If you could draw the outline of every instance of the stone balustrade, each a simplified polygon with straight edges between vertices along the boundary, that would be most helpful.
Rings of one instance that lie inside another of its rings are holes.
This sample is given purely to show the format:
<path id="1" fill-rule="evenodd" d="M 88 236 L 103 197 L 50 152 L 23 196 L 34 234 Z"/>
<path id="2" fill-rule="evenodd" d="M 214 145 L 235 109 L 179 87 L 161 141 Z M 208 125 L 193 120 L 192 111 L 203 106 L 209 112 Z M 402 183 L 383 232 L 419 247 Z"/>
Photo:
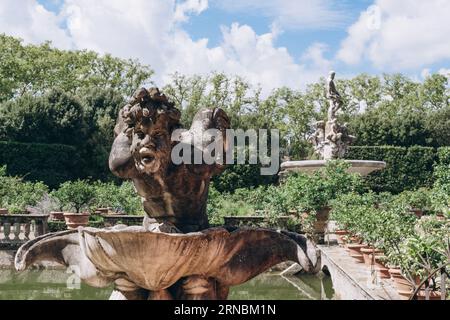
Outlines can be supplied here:
<path id="1" fill-rule="evenodd" d="M 128 226 L 137 225 L 142 225 L 144 216 L 128 215 L 102 215 L 105 227 L 110 227 L 119 224 L 123 224 Z"/>
<path id="2" fill-rule="evenodd" d="M 31 239 L 33 239 L 44 234 L 48 233 L 48 215 L 42 214 L 25 214 L 19 215 L 10 214 L 6 215 L 0 215 L 0 250 L 17 250 L 22 244 Z"/>

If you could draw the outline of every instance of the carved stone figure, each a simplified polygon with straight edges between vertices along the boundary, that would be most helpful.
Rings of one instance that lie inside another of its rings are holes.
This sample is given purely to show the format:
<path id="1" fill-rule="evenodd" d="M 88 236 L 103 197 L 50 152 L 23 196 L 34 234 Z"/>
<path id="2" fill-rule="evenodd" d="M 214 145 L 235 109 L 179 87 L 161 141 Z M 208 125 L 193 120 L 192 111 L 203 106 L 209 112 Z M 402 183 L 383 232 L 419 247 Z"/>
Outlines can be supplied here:
<path id="1" fill-rule="evenodd" d="M 328 118 L 326 124 L 323 120 L 316 123 L 316 130 L 310 138 L 309 140 L 314 146 L 315 153 L 319 155 L 320 159 L 326 160 L 343 158 L 347 151 L 349 146 L 357 137 L 350 135 L 347 128 L 347 124 L 341 125 L 337 122 L 336 113 L 342 106 L 342 100 L 341 96 L 337 90 L 334 82 L 335 72 L 331 70 L 326 86 L 326 96 L 329 101 Z"/>
<path id="2" fill-rule="evenodd" d="M 239 229 L 209 228 L 206 212 L 207 197 L 211 177 L 223 171 L 225 164 L 218 162 L 209 164 L 201 159 L 200 163 L 191 162 L 173 163 L 171 155 L 173 149 L 183 146 L 182 150 L 203 155 L 209 152 L 208 146 L 218 138 L 208 133 L 211 128 L 220 134 L 219 147 L 225 155 L 227 148 L 226 130 L 230 122 L 224 111 L 218 108 L 200 110 L 194 118 L 190 130 L 183 132 L 176 131 L 180 128 L 180 111 L 156 88 L 140 88 L 120 111 L 115 129 L 115 137 L 110 154 L 109 167 L 116 176 L 133 181 L 137 193 L 141 196 L 145 213 L 144 226 L 134 227 L 118 226 L 104 229 L 84 228 L 45 235 L 24 244 L 17 253 L 15 263 L 17 270 L 23 270 L 32 264 L 44 260 L 56 261 L 67 266 L 76 266 L 75 270 L 83 281 L 93 286 L 104 287 L 113 282 L 116 287 L 110 299 L 226 299 L 230 286 L 242 283 L 282 261 L 290 260 L 300 263 L 305 271 L 316 272 L 315 268 L 320 265 L 314 245 L 301 235 L 264 229 L 247 228 Z"/>
<path id="3" fill-rule="evenodd" d="M 325 122 L 323 121 L 317 121 L 314 125 L 316 129 L 314 133 L 313 134 L 309 136 L 308 141 L 312 143 L 313 144 L 315 153 L 319 154 L 319 155 L 323 154 L 323 150 L 325 143 Z"/>
<path id="4" fill-rule="evenodd" d="M 328 120 L 329 121 L 330 121 L 336 118 L 336 112 L 341 108 L 342 102 L 341 96 L 337 90 L 334 81 L 335 76 L 335 72 L 331 71 L 329 75 L 329 77 L 327 81 L 327 98 L 329 99 Z"/>
<path id="5" fill-rule="evenodd" d="M 229 126 L 229 120 L 224 111 L 218 108 L 212 110 L 206 109 L 200 110 L 194 118 L 193 123 L 188 133 L 177 137 L 177 141 L 173 141 L 172 136 L 174 130 L 180 128 L 180 119 L 181 113 L 168 102 L 166 97 L 160 94 L 158 89 L 151 89 L 149 93 L 145 88 L 137 91 L 127 106 L 125 106 L 119 116 L 115 130 L 115 139 L 110 154 L 109 165 L 112 172 L 119 177 L 132 180 L 137 192 L 142 197 L 144 209 L 148 218 L 154 218 L 159 222 L 170 223 L 183 232 L 197 231 L 209 227 L 206 212 L 206 202 L 210 180 L 212 176 L 219 173 L 224 169 L 224 165 L 190 164 L 174 165 L 171 160 L 171 153 L 174 146 L 180 143 L 194 146 L 191 139 L 203 139 L 203 145 L 194 147 L 204 148 L 214 140 L 205 141 L 204 131 L 214 128 L 223 133 L 223 140 L 226 144 L 226 136 L 225 131 Z"/>

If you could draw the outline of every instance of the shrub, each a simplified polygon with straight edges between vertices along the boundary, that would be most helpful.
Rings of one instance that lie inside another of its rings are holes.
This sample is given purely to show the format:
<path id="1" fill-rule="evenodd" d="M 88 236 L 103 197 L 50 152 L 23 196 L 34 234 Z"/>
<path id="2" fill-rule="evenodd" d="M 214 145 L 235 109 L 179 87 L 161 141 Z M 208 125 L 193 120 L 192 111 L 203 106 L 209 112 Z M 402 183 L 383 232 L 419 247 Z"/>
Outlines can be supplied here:
<path id="1" fill-rule="evenodd" d="M 237 189 L 248 188 L 255 188 L 261 185 L 268 185 L 276 183 L 278 180 L 278 175 L 269 176 L 265 176 L 260 174 L 261 165 L 255 165 L 243 164 L 241 165 L 231 165 L 227 167 L 223 173 L 217 176 L 213 177 L 212 184 L 217 191 L 222 192 L 233 192 Z"/>
<path id="2" fill-rule="evenodd" d="M 399 247 L 401 256 L 401 265 L 402 269 L 411 276 L 418 276 L 424 280 L 432 271 L 441 266 L 448 261 L 447 252 L 448 249 L 447 244 L 450 232 L 448 222 L 437 219 L 431 215 L 430 217 L 422 217 L 415 226 L 414 232 L 411 236 L 401 243 Z"/>
<path id="3" fill-rule="evenodd" d="M 92 202 L 95 196 L 95 190 L 92 184 L 87 181 L 78 180 L 76 181 L 69 181 L 61 184 L 59 188 L 51 193 L 52 196 L 58 199 L 65 210 L 75 210 L 76 213 L 80 213 L 82 209 L 83 210 L 88 210 L 89 206 Z"/>
<path id="4" fill-rule="evenodd" d="M 141 197 L 137 194 L 132 182 L 126 181 L 120 187 L 118 191 L 119 199 L 119 207 L 124 213 L 132 215 L 144 215 L 145 211 L 144 213 Z"/>
<path id="5" fill-rule="evenodd" d="M 331 219 L 335 220 L 340 228 L 346 229 L 353 235 L 358 235 L 368 244 L 383 250 L 389 265 L 393 267 L 400 267 L 409 280 L 413 281 L 414 276 L 420 276 L 423 280 L 435 269 L 447 261 L 449 252 L 448 244 L 450 232 L 448 220 L 438 218 L 434 216 L 425 216 L 419 219 L 409 213 L 410 203 L 410 192 L 403 193 L 390 203 L 384 203 L 380 207 L 379 196 L 371 192 L 362 195 L 352 193 L 339 196 L 332 204 Z"/>
<path id="6" fill-rule="evenodd" d="M 254 215 L 255 211 L 253 206 L 248 201 L 253 190 L 243 189 L 237 189 L 233 194 L 229 193 L 219 193 L 212 185 L 209 191 L 209 195 L 207 207 L 207 211 L 210 223 L 217 225 L 222 225 L 224 222 L 222 217 L 229 216 L 243 216 Z"/>
<path id="7" fill-rule="evenodd" d="M 51 188 L 55 188 L 64 182 L 78 177 L 80 169 L 80 159 L 76 148 L 70 146 L 53 144 L 21 143 L 16 142 L 0 141 L 0 163 L 7 166 L 6 174 L 13 176 L 20 175 L 24 180 L 31 181 L 41 181 Z"/>
<path id="8" fill-rule="evenodd" d="M 92 183 L 95 190 L 95 195 L 94 199 L 91 203 L 92 209 L 112 207 L 111 208 L 115 211 L 119 212 L 120 206 L 121 208 L 120 201 L 120 187 L 111 182 L 107 183 L 103 183 L 99 181 Z"/>
<path id="9" fill-rule="evenodd" d="M 79 145 L 86 139 L 83 120 L 83 107 L 80 101 L 76 98 L 59 89 L 54 89 L 41 96 L 37 96 L 25 95 L 17 99 L 9 101 L 0 106 L 0 117 L 3 121 L 0 127 L 0 139 L 5 140 L 32 143 L 65 144 L 74 145 Z"/>
<path id="10" fill-rule="evenodd" d="M 44 196 L 48 191 L 48 187 L 41 182 L 34 183 L 30 182 L 24 182 L 21 178 L 5 176 L 4 174 L 5 170 L 4 166 L 1 170 L 3 174 L 0 174 L 0 206 L 8 209 L 11 214 L 25 213 L 28 207 L 36 205 Z"/>
<path id="11" fill-rule="evenodd" d="M 54 233 L 52 232 L 57 232 L 67 230 L 67 226 L 65 222 L 63 221 L 49 221 L 48 224 L 49 232 Z"/>
<path id="12" fill-rule="evenodd" d="M 352 192 L 363 192 L 363 184 L 361 176 L 357 174 L 347 172 L 350 165 L 342 161 L 329 161 L 325 168 L 317 171 L 310 175 L 301 173 L 295 173 L 289 176 L 281 187 L 287 194 L 287 206 L 291 209 L 296 209 L 299 211 L 319 210 L 324 207 L 329 206 L 330 202 L 341 194 Z"/>
<path id="13" fill-rule="evenodd" d="M 436 152 L 434 148 L 417 146 L 408 148 L 403 147 L 385 146 L 376 146 L 372 147 L 350 147 L 345 159 L 372 160 L 385 161 L 387 166 L 384 170 L 378 171 L 371 174 L 366 178 L 367 186 L 372 190 L 376 192 L 390 192 L 396 194 L 406 190 L 414 190 L 423 187 L 431 187 L 433 184 L 433 166 L 436 160 Z"/>
<path id="14" fill-rule="evenodd" d="M 432 207 L 431 200 L 431 190 L 424 188 L 420 188 L 415 191 L 410 191 L 408 190 L 404 191 L 392 199 L 393 203 L 403 204 L 410 210 L 414 209 L 427 210 Z"/>
<path id="15" fill-rule="evenodd" d="M 435 167 L 434 175 L 436 180 L 435 183 L 435 187 L 445 193 L 450 195 L 450 148 L 440 148 L 438 152 L 438 156 L 439 160 Z"/>

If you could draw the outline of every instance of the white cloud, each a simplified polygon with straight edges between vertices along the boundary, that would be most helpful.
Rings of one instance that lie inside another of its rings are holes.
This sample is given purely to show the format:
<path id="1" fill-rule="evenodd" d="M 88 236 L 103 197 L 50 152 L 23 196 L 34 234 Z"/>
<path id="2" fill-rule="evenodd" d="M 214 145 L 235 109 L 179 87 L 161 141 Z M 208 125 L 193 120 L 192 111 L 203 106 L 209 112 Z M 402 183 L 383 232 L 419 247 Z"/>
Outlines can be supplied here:
<path id="1" fill-rule="evenodd" d="M 450 80 L 450 69 L 445 68 L 441 68 L 440 70 L 439 68 L 438 74 L 445 76 Z"/>
<path id="2" fill-rule="evenodd" d="M 6 32 L 9 35 L 19 37 L 30 43 L 40 43 L 51 39 L 56 46 L 66 49 L 71 47 L 71 40 L 64 30 L 59 27 L 61 19 L 53 13 L 47 10 L 41 5 L 34 0 L 25 0 L 21 1 L 11 0 L 2 0 L 0 4 L 0 33 Z"/>
<path id="3" fill-rule="evenodd" d="M 323 44 L 315 44 L 306 51 L 301 64 L 297 63 L 285 47 L 276 47 L 274 43 L 276 31 L 258 35 L 251 27 L 235 23 L 228 27 L 222 27 L 223 42 L 218 46 L 213 48 L 208 48 L 206 39 L 194 43 L 186 33 L 178 32 L 173 40 L 175 44 L 183 44 L 183 50 L 175 50 L 174 55 L 167 64 L 166 75 L 178 70 L 186 74 L 207 73 L 212 70 L 224 72 L 233 75 L 240 75 L 254 84 L 261 84 L 264 96 L 274 88 L 284 86 L 295 88 L 305 87 L 306 84 L 316 80 L 320 77 L 327 74 L 330 62 L 322 56 L 326 49 Z"/>
<path id="4" fill-rule="evenodd" d="M 340 50 L 337 55 L 339 59 L 349 64 L 357 64 L 367 60 L 380 69 L 387 68 L 397 71 L 422 67 L 450 58 L 450 43 L 447 39 L 450 32 L 449 18 L 450 14 L 450 1 L 444 0 L 399 0 L 395 1 L 383 0 L 376 0 L 373 6 L 361 14 L 358 20 L 348 30 L 348 37 L 342 42 Z"/>
<path id="5" fill-rule="evenodd" d="M 333 28 L 341 25 L 346 18 L 342 2 L 331 0 L 298 0 L 294 1 L 290 0 L 226 0 L 228 1 L 215 0 L 216 5 L 232 12 L 244 12 L 247 14 L 261 14 L 273 19 L 275 23 L 286 29 L 304 29 Z"/>
<path id="6" fill-rule="evenodd" d="M 207 9 L 208 7 L 208 0 L 187 0 L 183 2 L 178 4 L 177 4 L 175 12 L 175 20 L 178 21 L 182 22 L 188 20 L 188 18 L 187 14 L 192 13 L 197 14 L 197 15 L 201 13 Z"/>
<path id="7" fill-rule="evenodd" d="M 234 23 L 228 27 L 222 27 L 222 42 L 214 47 L 208 47 L 208 39 L 193 40 L 179 22 L 184 20 L 191 14 L 199 13 L 207 7 L 207 1 L 186 1 L 180 4 L 172 0 L 131 0 L 126 2 L 121 0 L 65 0 L 58 16 L 46 10 L 34 0 L 26 0 L 27 14 L 18 19 L 14 19 L 15 23 L 3 23 L 5 17 L 21 15 L 24 6 L 13 5 L 16 1 L 8 0 L 0 2 L 0 32 L 22 37 L 28 42 L 38 43 L 47 40 L 52 40 L 57 47 L 94 50 L 101 53 L 109 53 L 124 58 L 138 58 L 142 63 L 149 64 L 157 72 L 154 81 L 161 87 L 168 81 L 169 75 L 177 71 L 183 74 L 205 74 L 215 71 L 224 72 L 231 75 L 240 75 L 254 84 L 262 84 L 263 94 L 267 94 L 274 88 L 284 86 L 300 88 L 326 74 L 332 63 L 324 57 L 325 45 L 316 43 L 306 50 L 299 62 L 292 57 L 286 48 L 275 46 L 275 40 L 279 33 L 275 24 L 270 32 L 258 35 L 250 26 Z M 66 27 L 60 26 L 63 20 Z"/>
<path id="8" fill-rule="evenodd" d="M 425 68 L 421 71 L 421 75 L 422 79 L 424 79 L 428 78 L 431 74 L 431 70 L 429 68 Z"/>

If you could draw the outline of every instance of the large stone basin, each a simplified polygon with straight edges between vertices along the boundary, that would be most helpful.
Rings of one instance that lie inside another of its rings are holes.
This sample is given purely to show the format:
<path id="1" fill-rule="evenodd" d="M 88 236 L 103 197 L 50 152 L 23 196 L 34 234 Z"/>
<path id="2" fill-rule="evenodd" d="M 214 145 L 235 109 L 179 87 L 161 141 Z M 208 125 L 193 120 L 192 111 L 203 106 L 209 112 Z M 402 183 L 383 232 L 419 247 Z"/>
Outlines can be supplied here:
<path id="1" fill-rule="evenodd" d="M 313 173 L 321 168 L 325 167 L 327 160 L 305 160 L 301 161 L 289 161 L 281 163 L 281 170 L 280 175 L 286 174 L 288 172 L 296 172 Z M 365 176 L 375 171 L 384 169 L 386 167 L 386 163 L 382 161 L 360 160 L 343 160 L 346 162 L 351 164 L 351 167 L 349 168 L 349 172 L 354 173 L 358 173 Z"/>

